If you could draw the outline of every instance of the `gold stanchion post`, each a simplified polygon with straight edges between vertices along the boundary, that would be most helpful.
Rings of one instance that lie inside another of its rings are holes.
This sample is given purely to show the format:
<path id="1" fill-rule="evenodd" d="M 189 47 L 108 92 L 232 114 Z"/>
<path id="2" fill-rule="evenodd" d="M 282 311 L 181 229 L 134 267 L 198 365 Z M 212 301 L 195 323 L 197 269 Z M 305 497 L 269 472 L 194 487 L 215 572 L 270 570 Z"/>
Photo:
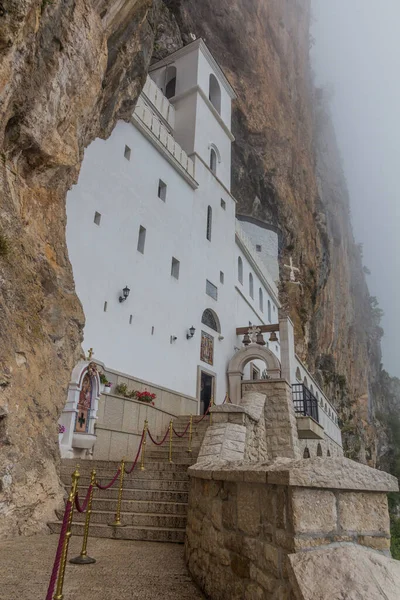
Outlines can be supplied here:
<path id="1" fill-rule="evenodd" d="M 63 589 L 68 550 L 71 533 L 73 514 L 75 499 L 80 475 L 78 470 L 79 466 L 77 465 L 76 469 L 72 475 L 72 481 L 71 488 L 68 500 L 71 504 L 71 509 L 68 521 L 67 530 L 61 556 L 59 571 L 55 595 L 53 596 L 53 600 L 63 600 Z"/>
<path id="2" fill-rule="evenodd" d="M 120 479 L 118 495 L 117 506 L 115 517 L 115 521 L 110 526 L 120 527 L 124 526 L 121 521 L 121 509 L 122 499 L 123 487 L 125 471 L 125 460 L 122 458 L 120 468 Z"/>
<path id="3" fill-rule="evenodd" d="M 192 444 L 193 426 L 193 415 L 190 415 L 189 435 L 189 443 L 188 452 L 191 453 L 192 451 Z"/>
<path id="4" fill-rule="evenodd" d="M 91 473 L 91 478 L 90 485 L 92 485 L 86 513 L 86 515 L 83 540 L 81 552 L 79 556 L 72 558 L 69 562 L 73 564 L 92 564 L 96 562 L 96 560 L 87 555 L 87 546 L 92 509 L 92 503 L 95 486 L 96 476 L 96 472 L 94 468 Z"/>
<path id="5" fill-rule="evenodd" d="M 146 419 L 144 423 L 143 436 L 142 448 L 141 453 L 141 463 L 140 470 L 143 471 L 145 470 L 144 461 L 145 463 L 146 440 L 147 440 L 148 420 Z"/>
<path id="6" fill-rule="evenodd" d="M 214 398 L 212 395 L 210 405 L 211 405 L 210 408 L 210 425 L 212 425 L 212 412 L 211 412 L 214 405 Z"/>
<path id="7" fill-rule="evenodd" d="M 173 422 L 174 421 L 170 420 L 169 431 L 169 463 L 172 463 L 172 445 L 173 427 Z"/>

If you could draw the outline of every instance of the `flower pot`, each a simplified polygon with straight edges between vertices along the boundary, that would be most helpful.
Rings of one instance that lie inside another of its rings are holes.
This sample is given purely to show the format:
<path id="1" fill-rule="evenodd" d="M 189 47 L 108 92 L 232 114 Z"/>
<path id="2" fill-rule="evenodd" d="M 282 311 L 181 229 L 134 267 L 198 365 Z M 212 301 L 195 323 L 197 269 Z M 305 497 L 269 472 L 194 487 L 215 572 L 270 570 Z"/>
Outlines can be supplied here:
<path id="1" fill-rule="evenodd" d="M 102 393 L 106 394 L 109 394 L 111 390 L 111 386 L 109 386 L 105 385 L 104 388 L 104 392 Z"/>
<path id="2" fill-rule="evenodd" d="M 100 393 L 104 393 L 105 384 L 101 383 L 100 384 Z"/>

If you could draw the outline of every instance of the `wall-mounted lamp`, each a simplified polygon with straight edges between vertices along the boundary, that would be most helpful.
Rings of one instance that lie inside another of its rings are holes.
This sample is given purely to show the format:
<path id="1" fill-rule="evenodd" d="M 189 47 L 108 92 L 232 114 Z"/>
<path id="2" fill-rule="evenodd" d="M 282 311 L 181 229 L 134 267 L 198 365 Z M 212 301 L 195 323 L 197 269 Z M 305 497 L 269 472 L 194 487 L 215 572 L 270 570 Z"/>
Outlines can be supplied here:
<path id="1" fill-rule="evenodd" d="M 120 303 L 124 302 L 128 298 L 130 291 L 130 290 L 127 286 L 122 290 L 123 295 L 119 297 L 119 301 Z"/>
<path id="2" fill-rule="evenodd" d="M 170 342 L 171 344 L 175 342 L 178 338 L 175 336 L 171 335 L 170 338 Z"/>
<path id="3" fill-rule="evenodd" d="M 187 334 L 187 339 L 189 339 L 193 338 L 195 333 L 196 329 L 192 326 L 189 330 Z"/>
<path id="4" fill-rule="evenodd" d="M 224 340 L 224 336 L 223 335 L 219 335 L 218 338 L 219 341 L 223 341 Z"/>

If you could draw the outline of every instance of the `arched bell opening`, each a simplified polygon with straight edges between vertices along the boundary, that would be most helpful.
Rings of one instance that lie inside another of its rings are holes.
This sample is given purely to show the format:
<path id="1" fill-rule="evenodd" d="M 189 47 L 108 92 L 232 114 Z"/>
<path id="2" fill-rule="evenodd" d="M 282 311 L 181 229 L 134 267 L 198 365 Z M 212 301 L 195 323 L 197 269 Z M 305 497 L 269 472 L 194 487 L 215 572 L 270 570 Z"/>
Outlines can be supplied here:
<path id="1" fill-rule="evenodd" d="M 259 360 L 265 365 L 265 369 L 263 369 L 260 377 L 255 377 L 252 379 L 273 379 L 280 378 L 281 374 L 281 364 L 277 357 L 268 349 L 260 345 L 252 344 L 238 351 L 231 360 L 228 367 L 229 396 L 233 404 L 240 404 L 241 398 L 241 385 L 243 378 L 245 368 L 247 364 L 253 361 L 257 364 Z"/>

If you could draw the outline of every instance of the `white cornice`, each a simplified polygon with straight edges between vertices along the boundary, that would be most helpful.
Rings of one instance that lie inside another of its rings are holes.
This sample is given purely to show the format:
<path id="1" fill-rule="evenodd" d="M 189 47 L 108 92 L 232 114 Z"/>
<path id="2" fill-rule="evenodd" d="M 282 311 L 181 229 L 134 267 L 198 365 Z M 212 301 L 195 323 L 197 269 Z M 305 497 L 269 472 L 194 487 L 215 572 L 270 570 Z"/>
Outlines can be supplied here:
<path id="1" fill-rule="evenodd" d="M 235 92 L 218 63 L 209 50 L 202 38 L 200 38 L 189 44 L 158 62 L 150 67 L 149 72 L 154 71 L 164 66 L 167 66 L 174 63 L 176 59 L 186 55 L 196 49 L 200 49 L 220 79 L 225 89 L 231 98 L 236 100 L 237 96 Z"/>

